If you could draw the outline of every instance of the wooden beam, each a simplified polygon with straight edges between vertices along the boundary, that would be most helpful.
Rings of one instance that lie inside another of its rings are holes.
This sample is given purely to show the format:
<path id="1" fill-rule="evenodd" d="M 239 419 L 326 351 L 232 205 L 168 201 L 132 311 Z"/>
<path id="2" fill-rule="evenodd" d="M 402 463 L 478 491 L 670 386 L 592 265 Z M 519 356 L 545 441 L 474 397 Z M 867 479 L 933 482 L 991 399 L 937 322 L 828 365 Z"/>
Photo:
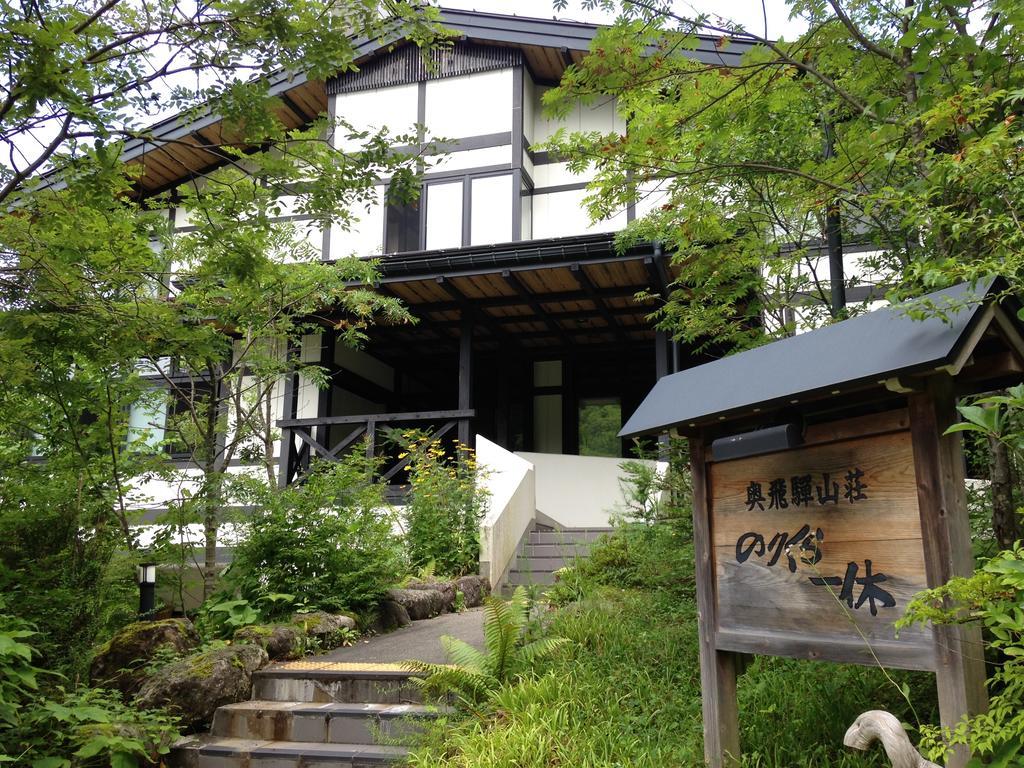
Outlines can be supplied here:
<path id="1" fill-rule="evenodd" d="M 621 326 L 609 310 L 602 298 L 597 295 L 595 286 L 580 264 L 575 264 L 570 267 L 570 272 L 575 280 L 579 284 L 586 295 L 595 305 L 599 313 L 619 340 L 625 344 L 626 336 Z"/>
<path id="2" fill-rule="evenodd" d="M 293 435 L 285 429 L 282 435 L 282 443 L 280 451 L 280 457 L 278 483 L 279 487 L 284 488 L 290 483 L 296 457 Z M 293 372 L 286 376 L 282 401 L 283 415 L 288 419 L 294 420 L 297 416 L 298 400 L 298 373 Z M 299 350 L 293 342 L 289 341 L 286 347 L 286 360 L 291 361 L 296 360 L 299 355 Z"/>
<path id="3" fill-rule="evenodd" d="M 472 418 L 476 413 L 472 410 L 440 410 L 436 411 L 428 411 L 376 414 L 367 414 L 306 419 L 286 419 L 277 421 L 280 428 L 313 427 L 323 424 L 359 424 L 371 422 L 382 423 L 453 420 L 463 418 Z"/>
<path id="4" fill-rule="evenodd" d="M 332 388 L 334 372 L 338 370 L 335 360 L 335 348 L 337 337 L 337 331 L 333 327 L 321 332 L 320 365 L 331 372 L 332 382 L 318 391 L 317 416 L 327 416 L 331 415 L 333 396 Z M 316 439 L 323 444 L 327 444 L 330 439 L 330 426 L 324 426 L 317 429 Z"/>
<path id="5" fill-rule="evenodd" d="M 556 303 L 587 300 L 588 298 L 582 290 L 560 291 L 533 294 L 538 303 Z M 602 298 L 632 298 L 636 293 L 649 289 L 649 285 L 631 285 L 627 286 L 597 287 L 595 291 L 596 295 Z M 524 303 L 518 294 L 514 296 L 504 296 L 482 297 L 473 299 L 474 306 L 482 309 L 515 306 Z M 459 301 L 426 302 L 415 304 L 409 304 L 407 299 L 402 299 L 410 308 L 414 308 L 418 313 L 451 311 L 460 309 Z M 412 282 L 421 282 L 421 280 L 413 280 Z M 392 294 L 399 298 L 399 294 Z M 645 306 L 638 303 L 638 307 Z"/>
<path id="6" fill-rule="evenodd" d="M 472 409 L 473 371 L 472 339 L 474 330 L 472 317 L 464 316 L 460 336 L 458 378 L 458 410 L 467 411 Z M 458 439 L 460 444 L 464 446 L 470 446 L 472 438 L 470 431 L 471 427 L 469 419 L 461 419 L 458 423 Z"/>
<path id="7" fill-rule="evenodd" d="M 705 764 L 711 768 L 733 768 L 740 765 L 740 752 L 737 697 L 736 688 L 738 653 L 717 650 L 715 638 L 717 626 L 715 578 L 708 498 L 707 467 L 704 440 L 699 437 L 689 440 L 693 486 L 693 538 L 695 551 L 698 610 L 698 626 L 704 737 Z"/>
<path id="8" fill-rule="evenodd" d="M 518 340 L 494 322 L 494 318 L 481 310 L 475 301 L 469 298 L 446 278 L 438 277 L 436 282 L 444 292 L 451 296 L 464 316 L 468 315 L 475 318 L 480 325 L 497 338 L 515 347 L 521 346 Z"/>
<path id="9" fill-rule="evenodd" d="M 509 270 L 505 270 L 500 274 L 503 279 L 535 313 L 537 319 L 542 320 L 552 332 L 565 346 L 571 348 L 573 344 L 562 328 L 557 322 L 550 318 L 537 300 L 528 290 L 517 275 Z"/>

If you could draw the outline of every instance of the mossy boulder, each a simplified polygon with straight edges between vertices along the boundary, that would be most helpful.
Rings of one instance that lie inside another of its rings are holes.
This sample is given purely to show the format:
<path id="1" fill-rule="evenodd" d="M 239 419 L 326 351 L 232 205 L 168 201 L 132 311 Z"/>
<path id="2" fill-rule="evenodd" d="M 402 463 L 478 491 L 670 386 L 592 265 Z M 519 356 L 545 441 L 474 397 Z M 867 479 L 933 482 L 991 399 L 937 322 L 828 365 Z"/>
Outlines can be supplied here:
<path id="1" fill-rule="evenodd" d="M 456 584 L 452 581 L 413 581 L 405 585 L 407 589 L 423 591 L 429 591 L 436 592 L 440 597 L 441 604 L 440 613 L 455 611 L 456 599 Z"/>
<path id="2" fill-rule="evenodd" d="M 234 641 L 238 643 L 251 643 L 263 647 L 271 660 L 284 660 L 300 658 L 305 652 L 307 635 L 301 627 L 292 625 L 253 625 L 240 628 L 234 633 Z"/>
<path id="3" fill-rule="evenodd" d="M 96 652 L 90 667 L 90 683 L 95 686 L 120 690 L 124 695 L 131 696 L 138 692 L 146 678 L 146 666 L 162 648 L 177 654 L 184 654 L 196 648 L 200 642 L 198 632 L 187 618 L 171 618 L 157 621 L 136 622 L 121 629 Z"/>
<path id="4" fill-rule="evenodd" d="M 326 649 L 338 647 L 341 643 L 344 635 L 349 631 L 356 630 L 356 621 L 353 617 L 342 614 L 333 614 L 320 611 L 306 613 L 297 613 L 292 616 L 292 624 L 296 625 L 310 637 L 317 642 L 320 647 Z"/>
<path id="5" fill-rule="evenodd" d="M 440 591 L 429 589 L 395 588 L 387 591 L 387 598 L 403 606 L 412 620 L 416 621 L 434 617 L 447 610 L 445 598 Z"/>
<path id="6" fill-rule="evenodd" d="M 406 608 L 395 600 L 383 600 L 378 606 L 373 624 L 371 626 L 372 631 L 379 633 L 386 633 L 409 625 L 412 621 Z"/>
<path id="7" fill-rule="evenodd" d="M 158 670 L 145 682 L 135 700 L 139 708 L 154 709 L 163 708 L 180 717 L 182 728 L 194 731 L 209 725 L 216 710 L 220 706 L 247 700 L 252 696 L 252 674 L 269 662 L 268 654 L 260 645 L 240 644 L 198 653 Z"/>

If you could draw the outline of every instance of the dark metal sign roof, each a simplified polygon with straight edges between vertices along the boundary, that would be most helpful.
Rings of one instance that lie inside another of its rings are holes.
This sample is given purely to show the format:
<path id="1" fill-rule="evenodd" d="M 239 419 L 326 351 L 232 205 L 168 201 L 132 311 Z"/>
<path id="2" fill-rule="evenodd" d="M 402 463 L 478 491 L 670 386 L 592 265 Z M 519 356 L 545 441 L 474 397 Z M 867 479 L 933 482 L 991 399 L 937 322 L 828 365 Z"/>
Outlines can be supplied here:
<path id="1" fill-rule="evenodd" d="M 908 305 L 888 307 L 826 327 L 775 342 L 660 379 L 620 432 L 623 437 L 662 432 L 674 427 L 684 429 L 755 412 L 878 384 L 890 378 L 932 370 L 950 364 L 960 353 L 982 315 L 985 304 L 1004 284 L 996 277 L 974 285 L 962 284 L 914 300 L 920 306 L 931 305 L 940 310 L 919 321 L 907 315 Z"/>

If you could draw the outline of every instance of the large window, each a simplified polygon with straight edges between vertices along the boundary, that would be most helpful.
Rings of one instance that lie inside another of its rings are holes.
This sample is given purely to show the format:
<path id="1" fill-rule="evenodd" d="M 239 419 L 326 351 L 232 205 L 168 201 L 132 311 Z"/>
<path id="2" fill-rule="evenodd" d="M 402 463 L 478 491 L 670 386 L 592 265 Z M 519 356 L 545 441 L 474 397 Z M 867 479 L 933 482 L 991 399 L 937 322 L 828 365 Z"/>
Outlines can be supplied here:
<path id="1" fill-rule="evenodd" d="M 426 249 L 435 250 L 512 241 L 515 235 L 513 224 L 514 192 L 511 173 L 477 175 L 467 174 L 427 181 L 418 200 L 407 203 L 389 202 L 385 210 L 384 252 L 390 254 Z"/>
<path id="2" fill-rule="evenodd" d="M 426 249 L 431 250 L 447 248 L 457 248 L 463 246 L 463 178 L 452 181 L 429 183 L 426 187 L 427 208 L 426 213 Z"/>
<path id="3" fill-rule="evenodd" d="M 385 234 L 384 253 L 396 253 L 419 250 L 421 221 L 418 199 L 407 202 L 396 201 L 387 203 L 385 214 Z"/>
<path id="4" fill-rule="evenodd" d="M 513 198 L 512 175 L 502 175 L 473 178 L 471 182 L 471 210 L 470 245 L 507 242 L 512 240 L 512 222 Z"/>
<path id="5" fill-rule="evenodd" d="M 129 444 L 137 448 L 145 446 L 150 449 L 155 449 L 160 446 L 165 436 L 167 409 L 167 398 L 166 391 L 161 388 L 154 388 L 133 405 L 130 410 L 127 440 Z"/>

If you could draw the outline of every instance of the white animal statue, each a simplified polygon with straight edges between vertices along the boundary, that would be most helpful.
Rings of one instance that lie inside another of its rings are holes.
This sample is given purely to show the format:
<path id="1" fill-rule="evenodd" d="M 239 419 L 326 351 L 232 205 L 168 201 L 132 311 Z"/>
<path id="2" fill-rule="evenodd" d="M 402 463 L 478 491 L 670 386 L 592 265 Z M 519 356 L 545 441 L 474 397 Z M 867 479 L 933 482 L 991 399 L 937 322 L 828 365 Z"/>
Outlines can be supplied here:
<path id="1" fill-rule="evenodd" d="M 925 760 L 913 746 L 898 718 L 885 711 L 873 710 L 862 713 L 849 728 L 844 737 L 844 746 L 865 752 L 875 741 L 880 741 L 893 768 L 943 768 L 935 763 Z"/>

